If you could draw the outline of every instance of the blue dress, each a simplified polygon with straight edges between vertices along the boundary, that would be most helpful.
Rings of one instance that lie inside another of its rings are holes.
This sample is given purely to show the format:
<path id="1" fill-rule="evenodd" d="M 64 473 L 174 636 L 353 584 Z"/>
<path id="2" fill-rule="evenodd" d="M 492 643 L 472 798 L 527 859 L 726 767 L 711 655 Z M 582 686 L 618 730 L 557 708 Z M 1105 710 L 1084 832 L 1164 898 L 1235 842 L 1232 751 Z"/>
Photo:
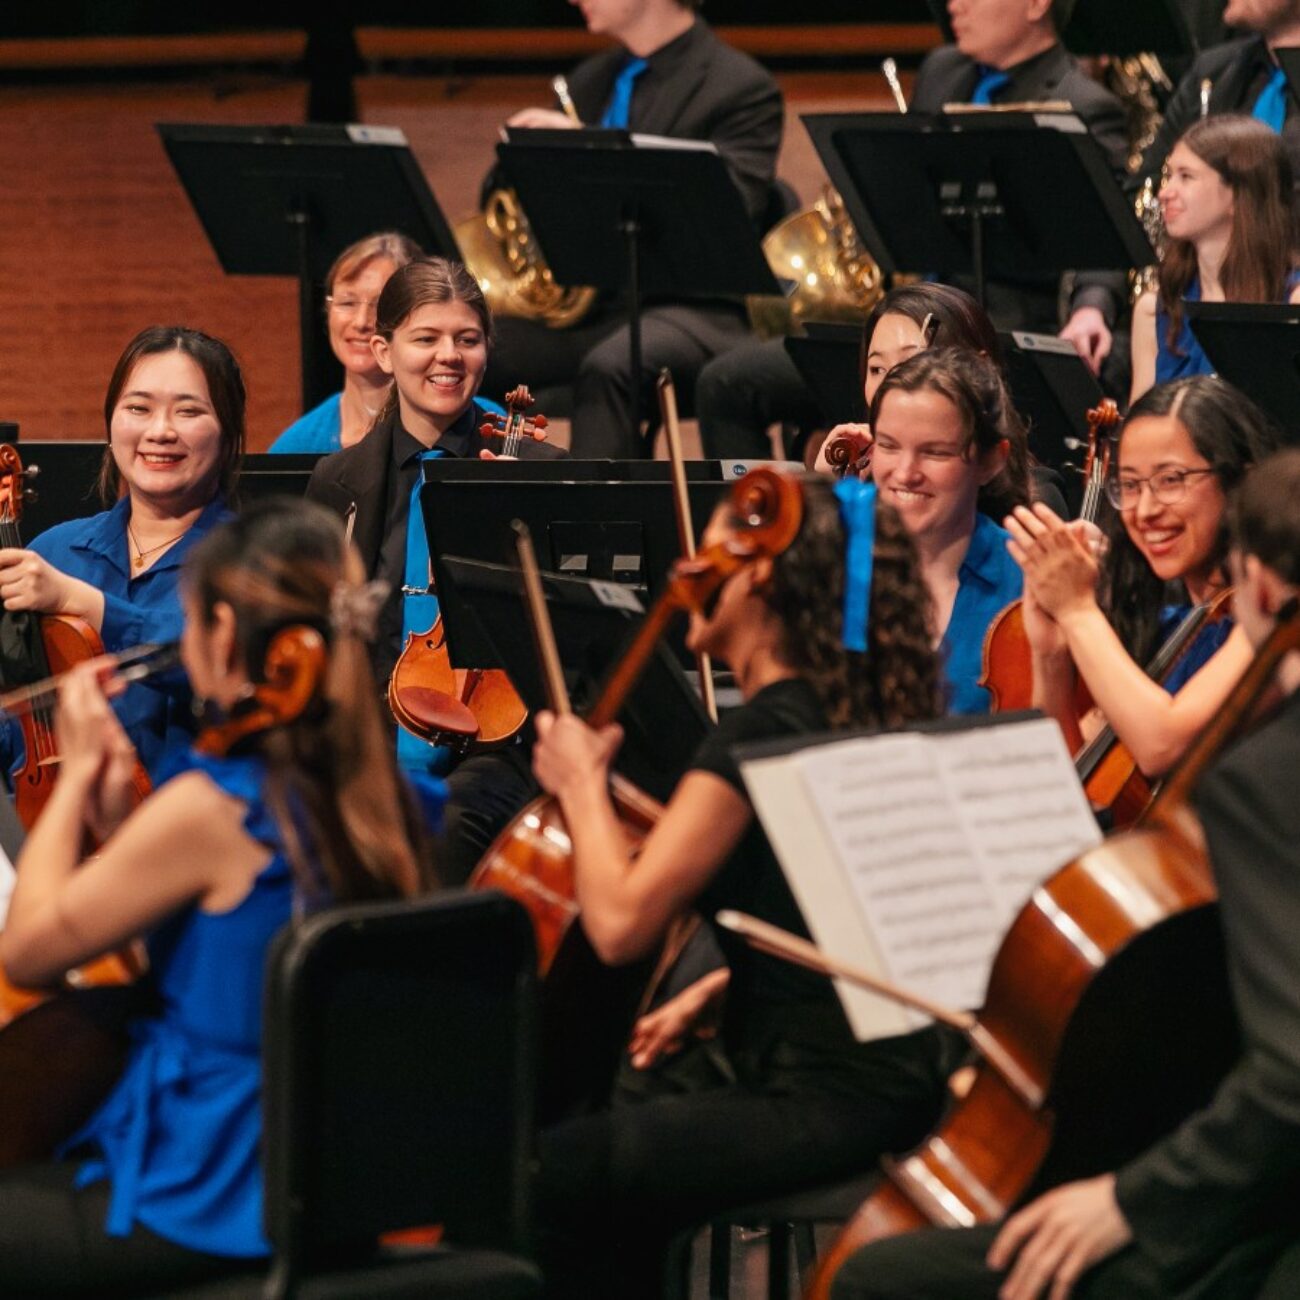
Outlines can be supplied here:
<path id="1" fill-rule="evenodd" d="M 983 646 L 988 627 L 998 613 L 1023 595 L 1023 573 L 1007 551 L 1008 532 L 983 513 L 978 513 L 970 544 L 959 572 L 959 586 L 950 618 L 940 645 L 948 687 L 948 713 L 956 715 L 987 714 L 992 698 L 987 689 L 976 684 L 982 671 Z"/>
<path id="2" fill-rule="evenodd" d="M 1157 384 L 1196 375 L 1207 375 L 1215 373 L 1213 365 L 1202 349 L 1191 328 L 1189 320 L 1184 315 L 1175 348 L 1171 349 L 1168 343 L 1169 317 L 1157 296 L 1156 311 L 1156 336 L 1157 346 L 1155 378 Z M 1183 302 L 1199 302 L 1201 298 L 1200 276 L 1194 276 L 1183 296 Z M 1287 284 L 1287 298 L 1300 281 L 1300 271 L 1291 271 Z"/>
<path id="3" fill-rule="evenodd" d="M 105 594 L 101 639 L 107 652 L 114 653 L 148 642 L 170 642 L 179 639 L 183 618 L 177 587 L 184 558 L 196 543 L 231 514 L 220 498 L 210 503 L 183 537 L 144 572 L 131 576 L 126 530 L 131 505 L 125 496 L 111 510 L 54 526 L 30 542 L 30 549 L 69 576 L 88 582 Z M 183 671 L 176 671 L 132 685 L 113 706 L 149 775 L 154 778 L 168 748 L 188 746 L 195 730 L 190 708 L 191 693 Z M 22 763 L 22 744 L 19 729 L 12 724 L 0 728 L 0 761 L 10 773 Z"/>
<path id="4" fill-rule="evenodd" d="M 238 905 L 224 913 L 208 913 L 193 905 L 166 921 L 146 942 L 162 1003 L 161 1015 L 134 1023 L 132 1048 L 123 1075 L 102 1107 L 65 1147 L 65 1153 L 91 1152 L 78 1174 L 78 1187 L 108 1178 L 112 1187 L 106 1229 L 109 1236 L 128 1236 L 136 1222 L 182 1247 L 221 1256 L 252 1259 L 270 1253 L 263 1231 L 263 1183 L 260 1159 L 261 1011 L 265 955 L 272 938 L 290 920 L 294 895 L 292 873 L 281 847 L 278 828 L 261 798 L 265 763 L 257 756 L 212 758 L 190 753 L 189 765 L 206 772 L 217 785 L 246 804 L 245 830 L 276 854 Z"/>
<path id="5" fill-rule="evenodd" d="M 1235 625 L 1233 618 L 1225 617 L 1201 627 L 1184 653 L 1162 684 L 1170 695 L 1176 695 L 1189 680 L 1212 658 L 1228 639 Z M 1192 607 L 1186 604 L 1166 606 L 1160 613 L 1159 640 L 1162 645 L 1176 630 Z"/>

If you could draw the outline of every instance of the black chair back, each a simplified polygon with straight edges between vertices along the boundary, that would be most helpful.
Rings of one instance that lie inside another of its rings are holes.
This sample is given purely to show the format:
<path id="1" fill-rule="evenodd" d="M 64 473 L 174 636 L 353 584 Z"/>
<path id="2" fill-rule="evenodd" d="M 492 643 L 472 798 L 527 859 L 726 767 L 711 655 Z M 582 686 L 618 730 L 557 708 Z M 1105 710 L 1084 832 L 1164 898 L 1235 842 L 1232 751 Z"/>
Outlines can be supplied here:
<path id="1" fill-rule="evenodd" d="M 441 1223 L 451 1244 L 526 1251 L 529 1244 L 528 1170 L 531 1165 L 536 1038 L 536 978 L 532 929 L 522 909 L 501 895 L 456 892 L 422 901 L 356 905 L 335 909 L 289 928 L 279 936 L 268 964 L 265 1004 L 265 1077 L 267 1225 L 281 1279 L 313 1271 L 323 1263 L 372 1254 L 380 1233 Z"/>

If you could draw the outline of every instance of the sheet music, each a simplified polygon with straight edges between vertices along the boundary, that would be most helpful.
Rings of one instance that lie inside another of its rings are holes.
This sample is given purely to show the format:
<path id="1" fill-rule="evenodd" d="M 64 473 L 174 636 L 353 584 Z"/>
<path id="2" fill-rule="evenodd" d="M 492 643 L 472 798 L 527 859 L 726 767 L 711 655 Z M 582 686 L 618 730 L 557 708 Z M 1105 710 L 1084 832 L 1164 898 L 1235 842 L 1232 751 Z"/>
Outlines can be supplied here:
<path id="1" fill-rule="evenodd" d="M 1012 920 L 1038 883 L 1101 838 L 1057 726 L 1048 719 L 1033 720 L 936 733 L 897 733 L 831 743 L 742 766 L 757 810 L 817 943 L 833 955 L 868 966 L 884 977 L 955 1009 L 980 1006 L 994 954 Z M 860 1038 L 925 1022 L 913 1012 L 883 1018 L 872 995 L 851 998 L 841 989 L 846 1011 Z"/>

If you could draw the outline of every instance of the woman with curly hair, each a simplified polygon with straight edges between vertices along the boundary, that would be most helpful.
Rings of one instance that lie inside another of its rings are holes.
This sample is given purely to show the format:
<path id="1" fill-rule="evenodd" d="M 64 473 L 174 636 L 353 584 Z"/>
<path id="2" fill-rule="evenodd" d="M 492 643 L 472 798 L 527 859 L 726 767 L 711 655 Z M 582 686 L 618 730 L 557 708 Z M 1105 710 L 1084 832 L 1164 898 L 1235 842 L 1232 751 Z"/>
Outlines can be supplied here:
<path id="1" fill-rule="evenodd" d="M 692 614 L 688 644 L 731 666 L 745 701 L 705 740 L 636 858 L 631 858 L 607 793 L 609 765 L 621 737 L 616 726 L 597 732 L 573 716 L 538 715 L 534 769 L 541 784 L 558 799 L 573 838 L 576 886 L 585 932 L 603 961 L 622 964 L 652 953 L 674 918 L 693 905 L 709 918 L 722 908 L 738 908 L 806 936 L 808 930 L 746 794 L 734 746 L 849 727 L 896 727 L 938 716 L 940 689 L 927 601 L 909 531 L 869 485 L 803 478 L 804 515 L 798 536 L 783 554 L 754 562 L 727 579 L 706 612 Z M 734 1085 L 651 1100 L 558 1124 L 543 1134 L 539 1195 L 548 1279 L 556 1296 L 657 1296 L 662 1251 L 674 1233 L 729 1206 L 867 1169 L 883 1154 L 917 1141 L 941 1106 L 949 1038 L 935 1029 L 859 1045 L 829 983 L 718 933 L 731 970 L 722 1037 L 737 1077 Z M 723 507 L 704 534 L 705 546 L 725 541 L 735 525 Z M 857 561 L 874 515 L 873 569 L 865 579 Z M 845 541 L 859 541 L 848 563 Z"/>
<path id="2" fill-rule="evenodd" d="M 1106 488 L 1116 512 L 1108 525 L 1109 543 L 1103 562 L 1042 507 L 1020 508 L 1006 521 L 1013 537 L 1012 554 L 1025 572 L 1025 624 L 1032 651 L 1035 705 L 1057 718 L 1075 749 L 1107 721 L 1148 777 L 1164 775 L 1217 710 L 1252 656 L 1246 636 L 1227 618 L 1204 627 L 1163 682 L 1152 681 L 1142 669 L 1192 607 L 1212 600 L 1228 583 L 1223 523 L 1228 497 L 1250 468 L 1275 448 L 1275 434 L 1262 412 L 1242 393 L 1214 376 L 1193 376 L 1153 389 L 1130 410 L 1120 435 L 1114 473 Z M 1080 677 L 1098 708 L 1080 722 L 1074 705 Z"/>
<path id="3" fill-rule="evenodd" d="M 1140 297 L 1134 308 L 1132 328 L 1133 375 L 1130 402 L 1136 402 L 1152 385 L 1214 371 L 1194 335 L 1183 310 L 1185 302 L 1295 302 L 1300 295 L 1292 207 L 1292 167 L 1280 136 L 1264 123 L 1245 116 L 1224 114 L 1205 118 L 1189 128 L 1171 151 L 1159 199 L 1169 243 L 1159 266 L 1157 289 Z"/>

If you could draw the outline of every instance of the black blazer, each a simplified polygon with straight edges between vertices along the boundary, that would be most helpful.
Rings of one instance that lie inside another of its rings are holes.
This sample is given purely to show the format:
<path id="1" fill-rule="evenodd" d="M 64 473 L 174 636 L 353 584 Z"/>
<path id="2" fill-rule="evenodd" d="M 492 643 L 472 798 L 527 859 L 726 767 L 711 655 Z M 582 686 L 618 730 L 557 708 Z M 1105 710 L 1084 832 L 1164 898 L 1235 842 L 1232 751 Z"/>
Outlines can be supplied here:
<path id="1" fill-rule="evenodd" d="M 1123 178 L 1128 145 L 1126 114 L 1119 100 L 1083 72 L 1074 58 L 1059 44 L 1009 70 L 1011 82 L 996 95 L 996 102 L 1063 100 L 1069 102 L 1106 154 L 1118 179 Z M 999 327 L 1055 332 L 1058 326 L 1058 285 L 1055 280 L 1027 277 L 1008 284 L 988 285 L 989 309 Z M 979 76 L 976 63 L 951 44 L 930 52 L 918 71 L 910 108 L 916 112 L 939 113 L 946 102 L 968 103 Z M 1125 278 L 1122 273 L 1089 273 L 1079 275 L 1069 307 L 1098 306 L 1113 326 L 1125 300 Z"/>
<path id="2" fill-rule="evenodd" d="M 1218 888 L 1232 992 L 1241 1027 L 1242 1055 L 1208 1106 L 1118 1173 L 1117 1198 L 1139 1246 L 1158 1265 L 1172 1290 L 1192 1285 L 1195 1294 L 1226 1296 L 1255 1294 L 1234 1269 L 1258 1264 L 1257 1253 L 1278 1232 L 1300 1238 L 1300 801 L 1295 798 L 1296 773 L 1300 771 L 1300 694 L 1297 690 L 1274 718 L 1232 749 L 1203 779 L 1193 801 L 1205 830 Z"/>
<path id="3" fill-rule="evenodd" d="M 712 142 L 717 148 L 756 222 L 766 211 L 783 130 L 783 100 L 774 79 L 755 60 L 723 43 L 701 18 L 687 32 L 648 57 L 649 66 L 635 84 L 628 128 L 638 133 Z M 598 124 L 627 51 L 616 45 L 581 62 L 568 77 L 569 90 L 582 122 Z M 495 168 L 484 183 L 484 195 L 503 180 Z"/>
<path id="4" fill-rule="evenodd" d="M 365 563 L 368 577 L 374 577 L 385 539 L 384 528 L 390 493 L 390 479 L 393 463 L 393 432 L 398 418 L 394 415 L 381 422 L 357 444 L 324 457 L 314 467 L 305 496 L 329 508 L 350 523 L 351 537 Z M 494 449 L 476 430 L 464 444 L 455 446 L 445 440 L 438 445 L 449 455 L 476 458 L 482 449 Z M 520 459 L 554 459 L 566 456 L 567 452 L 546 442 L 524 441 L 519 448 Z M 405 530 L 405 519 L 399 525 Z"/>

